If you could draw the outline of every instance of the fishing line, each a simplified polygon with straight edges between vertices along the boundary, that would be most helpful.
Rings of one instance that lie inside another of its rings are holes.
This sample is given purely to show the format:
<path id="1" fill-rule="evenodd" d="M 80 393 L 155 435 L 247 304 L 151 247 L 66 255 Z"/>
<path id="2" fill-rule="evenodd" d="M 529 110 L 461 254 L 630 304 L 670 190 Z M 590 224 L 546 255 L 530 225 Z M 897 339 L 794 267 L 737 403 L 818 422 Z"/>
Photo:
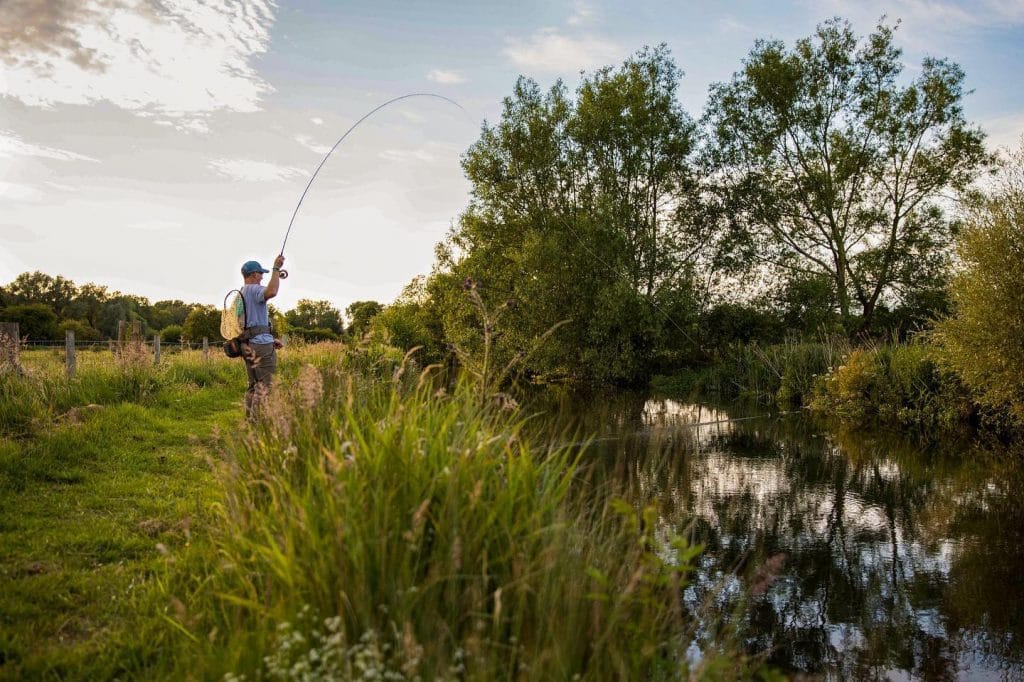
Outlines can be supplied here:
<path id="1" fill-rule="evenodd" d="M 305 197 L 322 168 L 333 153 L 360 124 L 380 110 L 392 104 L 409 98 L 424 97 L 438 99 L 449 103 L 457 107 L 472 121 L 469 112 L 456 101 L 448 97 L 434 93 L 420 92 L 402 95 L 391 99 L 379 105 L 362 116 L 340 137 L 322 159 L 312 174 L 297 203 L 292 215 L 279 253 L 283 254 L 297 215 Z M 578 243 L 598 262 L 628 284 L 631 283 L 625 275 L 598 255 L 563 217 L 555 216 L 570 231 Z M 700 347 L 695 339 L 665 310 L 650 297 L 641 298 L 651 305 L 687 339 L 696 346 Z M 283 279 L 288 277 L 287 270 L 281 270 L 279 276 Z"/>
<path id="2" fill-rule="evenodd" d="M 396 97 L 381 104 L 364 115 L 358 120 L 340 137 L 323 158 L 311 176 L 294 210 L 285 235 L 280 252 L 283 255 L 295 219 L 304 199 L 312 184 L 328 159 L 344 140 L 365 120 L 380 110 L 399 101 L 416 97 L 426 97 L 439 99 L 454 105 L 461 110 L 472 120 L 467 110 L 454 100 L 445 96 L 433 93 L 422 92 L 406 94 Z M 287 273 L 283 270 L 281 276 L 287 278 Z"/>

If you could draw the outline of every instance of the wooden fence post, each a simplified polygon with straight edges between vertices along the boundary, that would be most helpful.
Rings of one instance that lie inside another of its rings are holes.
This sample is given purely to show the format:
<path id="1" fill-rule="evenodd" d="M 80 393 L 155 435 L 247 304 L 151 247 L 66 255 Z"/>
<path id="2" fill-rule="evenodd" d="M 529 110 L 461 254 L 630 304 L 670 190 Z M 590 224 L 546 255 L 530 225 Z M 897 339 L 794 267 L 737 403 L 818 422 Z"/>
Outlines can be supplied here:
<path id="1" fill-rule="evenodd" d="M 65 346 L 66 356 L 66 371 L 68 378 L 74 378 L 76 371 L 75 336 L 73 330 L 69 329 L 66 332 Z"/>
<path id="2" fill-rule="evenodd" d="M 208 361 L 209 359 L 209 345 L 207 337 L 203 337 L 203 341 L 202 343 L 204 359 Z"/>
<path id="3" fill-rule="evenodd" d="M 143 343 L 143 339 L 141 321 L 135 319 L 131 324 L 131 347 L 133 351 L 141 353 Z"/>
<path id="4" fill-rule="evenodd" d="M 19 355 L 20 337 L 19 324 L 10 322 L 0 322 L 0 370 L 11 369 L 15 371 L 20 371 L 20 359 Z"/>
<path id="5" fill-rule="evenodd" d="M 160 334 L 155 333 L 153 342 L 154 344 L 155 364 L 159 366 L 161 359 L 161 341 Z"/>
<path id="6" fill-rule="evenodd" d="M 124 350 L 126 320 L 118 320 L 117 337 L 117 352 L 120 353 Z"/>

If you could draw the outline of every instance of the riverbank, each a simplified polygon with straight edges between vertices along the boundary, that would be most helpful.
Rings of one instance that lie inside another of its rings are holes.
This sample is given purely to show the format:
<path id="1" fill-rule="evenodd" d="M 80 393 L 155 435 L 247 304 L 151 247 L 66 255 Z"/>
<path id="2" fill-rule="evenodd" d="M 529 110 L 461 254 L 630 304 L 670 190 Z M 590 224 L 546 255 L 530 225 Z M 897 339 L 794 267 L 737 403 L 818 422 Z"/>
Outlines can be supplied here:
<path id="1" fill-rule="evenodd" d="M 758 659 L 742 655 L 725 627 L 697 632 L 694 616 L 672 597 L 685 589 L 701 548 L 674 534 L 655 533 L 654 512 L 575 487 L 576 450 L 542 447 L 525 436 L 515 411 L 478 385 L 434 381 L 387 347 L 357 351 L 326 343 L 284 353 L 272 417 L 255 430 L 243 425 L 241 403 L 244 377 L 240 363 L 182 356 L 157 369 L 149 365 L 80 367 L 76 380 L 64 379 L 50 357 L 24 357 L 27 373 L 3 377 L 0 542 L 5 549 L 0 565 L 0 676 L 18 678 L 285 679 L 306 673 L 336 680 L 369 675 L 459 679 L 529 676 L 545 679 L 672 676 L 743 677 L 759 666 Z M 130 390 L 98 392 L 119 376 Z"/>
<path id="2" fill-rule="evenodd" d="M 833 339 L 822 342 L 792 342 L 772 345 L 738 344 L 722 350 L 712 364 L 666 376 L 655 377 L 651 386 L 661 393 L 683 396 L 702 395 L 725 401 L 740 400 L 781 409 L 806 409 L 841 423 L 864 426 L 875 424 L 948 434 L 965 429 L 977 429 L 1009 439 L 1020 435 L 1021 425 L 1015 422 L 1009 411 L 981 406 L 957 374 L 943 365 L 937 348 L 921 340 L 900 344 L 875 343 L 859 347 L 844 340 Z"/>

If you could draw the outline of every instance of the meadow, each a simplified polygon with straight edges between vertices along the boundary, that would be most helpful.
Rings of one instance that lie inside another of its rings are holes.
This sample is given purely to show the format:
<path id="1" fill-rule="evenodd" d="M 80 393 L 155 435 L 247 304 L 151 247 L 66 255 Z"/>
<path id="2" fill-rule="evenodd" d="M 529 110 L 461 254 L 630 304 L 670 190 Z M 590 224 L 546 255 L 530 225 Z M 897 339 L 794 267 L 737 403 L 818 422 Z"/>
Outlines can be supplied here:
<path id="1" fill-rule="evenodd" d="M 429 367 L 387 346 L 322 344 L 284 350 L 277 385 L 261 423 L 251 427 L 243 419 L 244 370 L 237 361 L 183 351 L 154 368 L 149 355 L 82 357 L 75 379 L 65 378 L 58 351 L 25 352 L 22 372 L 0 375 L 0 582 L 0 678 L 25 679 L 731 679 L 758 674 L 759 659 L 744 656 L 710 603 L 701 615 L 684 609 L 679 598 L 702 550 L 679 535 L 656 532 L 655 511 L 628 505 L 606 488 L 586 484 L 585 450 L 560 448 L 523 427 L 529 421 L 508 396 Z"/>

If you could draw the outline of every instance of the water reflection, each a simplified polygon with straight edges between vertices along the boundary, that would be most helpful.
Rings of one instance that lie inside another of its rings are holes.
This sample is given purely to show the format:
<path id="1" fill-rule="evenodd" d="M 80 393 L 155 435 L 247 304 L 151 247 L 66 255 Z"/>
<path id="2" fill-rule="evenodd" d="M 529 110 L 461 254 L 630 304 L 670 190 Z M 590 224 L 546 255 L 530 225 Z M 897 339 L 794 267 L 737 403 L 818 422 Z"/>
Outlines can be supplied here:
<path id="1" fill-rule="evenodd" d="M 737 625 L 750 651 L 768 651 L 769 660 L 781 668 L 840 679 L 1024 679 L 1024 469 L 1019 455 L 985 453 L 968 445 L 929 448 L 890 434 L 831 432 L 800 416 L 751 417 L 731 409 L 621 396 L 591 402 L 581 411 L 568 401 L 556 409 L 569 418 L 561 432 L 598 434 L 587 452 L 591 479 L 610 485 L 639 504 L 656 504 L 664 529 L 687 533 L 707 547 L 700 571 L 685 600 L 695 609 L 707 599 L 714 599 L 729 613 L 739 613 Z M 779 554 L 786 558 L 778 577 L 759 597 L 729 586 L 741 582 L 749 586 L 758 567 Z"/>

